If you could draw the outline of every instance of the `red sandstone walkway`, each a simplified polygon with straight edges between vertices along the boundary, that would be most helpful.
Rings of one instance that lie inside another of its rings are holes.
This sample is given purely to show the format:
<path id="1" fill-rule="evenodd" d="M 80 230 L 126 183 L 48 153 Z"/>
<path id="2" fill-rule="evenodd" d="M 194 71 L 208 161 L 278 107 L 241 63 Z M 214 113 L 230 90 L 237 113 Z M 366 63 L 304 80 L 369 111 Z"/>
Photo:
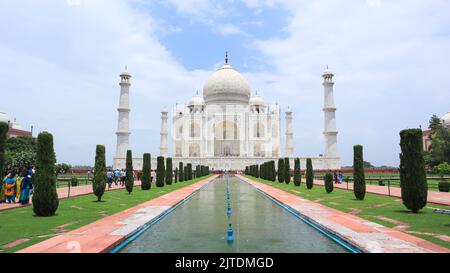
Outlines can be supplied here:
<path id="1" fill-rule="evenodd" d="M 450 206 L 450 193 L 444 192 L 428 191 L 428 202 L 431 203 Z M 382 195 L 389 195 L 389 190 L 387 186 L 366 185 L 366 192 L 371 193 Z M 401 198 L 401 189 L 398 187 L 390 187 L 390 196 Z M 343 184 L 334 184 L 334 187 L 342 189 L 347 189 L 347 185 L 344 181 Z M 314 184 L 324 185 L 323 180 L 314 180 Z M 348 190 L 353 190 L 353 183 L 348 183 Z"/>
<path id="2" fill-rule="evenodd" d="M 57 236 L 19 251 L 19 253 L 93 253 L 108 252 L 125 240 L 130 236 L 140 229 L 147 223 L 159 215 L 200 189 L 203 186 L 217 177 L 216 175 L 196 183 L 182 188 L 139 205 L 113 215 L 109 216 L 90 224 L 73 231 Z"/>
<path id="3" fill-rule="evenodd" d="M 70 187 L 70 197 L 74 197 L 79 196 L 91 194 L 93 193 L 92 185 L 83 185 L 85 186 Z M 58 188 L 57 190 L 58 198 L 60 199 L 64 199 L 69 197 L 69 189 L 68 187 L 64 187 L 62 188 Z M 8 204 L 2 203 L 4 204 L 0 204 L 0 211 L 1 211 L 23 207 L 25 207 L 19 203 L 13 204 Z M 106 190 L 115 190 L 122 189 L 125 187 L 119 185 L 115 186 L 113 182 L 112 188 L 108 189 L 108 185 L 106 189 Z M 141 181 L 135 181 L 133 185 L 138 186 L 141 184 Z M 27 206 L 32 205 L 31 200 L 30 198 L 30 202 Z"/>
<path id="4" fill-rule="evenodd" d="M 292 208 L 302 215 L 323 227 L 332 233 L 337 235 L 349 242 L 368 252 L 375 253 L 450 253 L 450 249 L 447 249 L 417 237 L 365 220 L 354 215 L 342 212 L 302 198 L 262 183 L 257 182 L 241 176 L 237 176 L 243 180 L 251 184 L 275 199 Z"/>

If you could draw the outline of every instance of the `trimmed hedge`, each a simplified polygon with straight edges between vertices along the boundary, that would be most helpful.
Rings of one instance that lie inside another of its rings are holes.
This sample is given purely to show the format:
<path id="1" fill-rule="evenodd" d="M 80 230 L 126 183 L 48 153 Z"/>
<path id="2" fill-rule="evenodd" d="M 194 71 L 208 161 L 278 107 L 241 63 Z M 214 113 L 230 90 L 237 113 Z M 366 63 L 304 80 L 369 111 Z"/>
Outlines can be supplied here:
<path id="1" fill-rule="evenodd" d="M 156 182 L 156 186 L 159 187 L 164 187 L 165 172 L 164 157 L 160 156 L 157 159 L 157 164 L 156 177 L 157 175 Z"/>
<path id="2" fill-rule="evenodd" d="M 178 177 L 179 182 L 183 182 L 184 180 L 184 171 L 183 162 L 179 162 L 179 179 Z"/>
<path id="3" fill-rule="evenodd" d="M 151 155 L 148 153 L 147 153 L 143 155 L 143 166 L 141 180 L 141 189 L 144 190 L 150 190 L 151 188 Z"/>
<path id="4" fill-rule="evenodd" d="M 400 182 L 402 199 L 405 206 L 414 213 L 418 213 L 427 203 L 428 186 L 427 183 L 425 165 L 423 156 L 422 131 L 421 129 L 408 129 L 400 132 L 401 141 L 400 142 L 401 149 L 400 160 Z"/>
<path id="5" fill-rule="evenodd" d="M 354 175 L 354 193 L 355 197 L 359 200 L 363 200 L 365 196 L 366 190 L 365 175 L 364 170 L 363 151 L 363 147 L 360 145 L 355 145 L 354 148 L 354 161 L 353 165 L 354 171 L 353 177 Z"/>
<path id="6" fill-rule="evenodd" d="M 312 189 L 314 185 L 314 176 L 312 163 L 312 159 L 308 158 L 306 164 L 306 183 L 307 189 Z"/>
<path id="7" fill-rule="evenodd" d="M 166 164 L 165 181 L 166 185 L 171 185 L 173 181 L 173 173 L 172 162 L 172 158 L 168 157 L 167 159 L 166 157 Z"/>
<path id="8" fill-rule="evenodd" d="M 290 164 L 290 160 L 287 156 L 284 160 L 284 179 L 286 184 L 289 184 L 291 181 L 291 175 Z"/>
<path id="9" fill-rule="evenodd" d="M 0 175 L 3 176 L 4 172 L 5 164 L 5 151 L 6 147 L 7 135 L 9 128 L 8 124 L 3 122 L 0 122 Z M 3 177 L 1 177 L 2 178 L 3 180 Z"/>
<path id="10" fill-rule="evenodd" d="M 300 186 L 301 184 L 301 176 L 300 159 L 298 158 L 296 158 L 294 164 L 294 185 L 296 186 Z"/>
<path id="11" fill-rule="evenodd" d="M 127 151 L 126 162 L 126 171 L 125 186 L 128 193 L 131 194 L 133 190 L 134 184 L 134 172 L 132 158 L 132 151 L 130 150 Z"/>
<path id="12" fill-rule="evenodd" d="M 278 177 L 278 181 L 279 183 L 283 183 L 284 181 L 284 171 L 285 173 L 284 164 L 284 160 L 280 158 L 278 161 L 278 169 L 277 173 Z"/>
<path id="13" fill-rule="evenodd" d="M 94 194 L 97 198 L 97 202 L 101 202 L 101 198 L 103 195 L 105 191 L 107 180 L 106 171 L 105 146 L 101 145 L 97 145 L 96 147 L 95 166 L 94 170 L 93 187 L 93 192 Z"/>
<path id="14" fill-rule="evenodd" d="M 333 174 L 332 174 L 329 172 L 327 172 L 324 177 L 324 183 L 326 191 L 328 194 L 332 192 L 334 188 L 333 179 Z"/>
<path id="15" fill-rule="evenodd" d="M 36 170 L 36 176 L 35 180 L 33 198 L 32 197 L 33 211 L 37 216 L 46 217 L 55 215 L 59 205 L 59 201 L 56 189 L 56 175 L 55 166 L 56 160 L 53 145 L 53 136 L 47 132 L 43 132 L 39 134 L 37 141 Z"/>

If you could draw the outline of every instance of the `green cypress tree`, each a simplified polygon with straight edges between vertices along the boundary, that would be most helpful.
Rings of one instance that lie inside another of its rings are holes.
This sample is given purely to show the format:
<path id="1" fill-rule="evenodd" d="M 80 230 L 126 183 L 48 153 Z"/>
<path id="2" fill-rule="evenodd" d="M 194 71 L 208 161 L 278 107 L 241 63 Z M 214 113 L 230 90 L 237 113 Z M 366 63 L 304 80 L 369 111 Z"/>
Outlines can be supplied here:
<path id="1" fill-rule="evenodd" d="M 400 182 L 402 199 L 404 206 L 414 213 L 418 213 L 427 203 L 428 186 L 427 183 L 425 165 L 423 156 L 422 131 L 421 129 L 408 129 L 400 132 L 401 140 L 400 144 L 401 148 L 400 161 Z"/>
<path id="2" fill-rule="evenodd" d="M 5 166 L 5 151 L 6 147 L 7 135 L 9 128 L 8 124 L 3 122 L 0 122 L 0 175 L 2 180 Z"/>
<path id="3" fill-rule="evenodd" d="M 188 181 L 189 180 L 188 165 L 184 166 L 184 181 Z"/>
<path id="4" fill-rule="evenodd" d="M 284 179 L 286 184 L 289 184 L 291 181 L 290 159 L 287 156 L 284 161 Z"/>
<path id="5" fill-rule="evenodd" d="M 184 171 L 183 162 L 179 162 L 179 182 L 183 182 L 184 180 Z"/>
<path id="6" fill-rule="evenodd" d="M 354 161 L 353 165 L 354 171 L 353 178 L 354 176 L 354 193 L 355 197 L 359 200 L 363 200 L 365 196 L 366 191 L 366 187 L 364 170 L 363 151 L 363 147 L 360 145 L 355 145 L 354 148 Z"/>
<path id="7" fill-rule="evenodd" d="M 332 192 L 334 188 L 333 179 L 333 175 L 329 172 L 327 172 L 324 178 L 324 182 L 325 188 L 327 193 L 331 193 Z"/>
<path id="8" fill-rule="evenodd" d="M 164 187 L 165 172 L 164 157 L 160 156 L 157 158 L 157 162 L 156 179 L 156 186 L 159 187 Z"/>
<path id="9" fill-rule="evenodd" d="M 134 171 L 132 157 L 132 151 L 130 150 L 127 151 L 126 162 L 126 172 L 125 185 L 126 189 L 129 194 L 133 191 L 134 183 Z"/>
<path id="10" fill-rule="evenodd" d="M 167 185 L 171 185 L 173 181 L 173 173 L 172 162 L 172 158 L 168 157 L 166 160 L 166 175 L 165 182 Z"/>
<path id="11" fill-rule="evenodd" d="M 273 182 L 277 181 L 276 180 L 276 173 L 275 162 L 273 159 L 271 162 L 271 179 L 269 179 Z"/>
<path id="12" fill-rule="evenodd" d="M 312 189 L 314 184 L 314 175 L 313 171 L 312 160 L 309 158 L 308 157 L 306 168 L 307 166 L 306 173 L 306 185 L 308 189 Z"/>
<path id="13" fill-rule="evenodd" d="M 141 189 L 143 190 L 147 190 L 151 189 L 151 155 L 148 153 L 147 153 L 143 155 L 143 166 L 141 180 Z"/>
<path id="14" fill-rule="evenodd" d="M 284 171 L 285 173 L 284 164 L 284 160 L 280 158 L 278 161 L 278 169 L 277 173 L 278 177 L 278 181 L 279 183 L 283 183 L 284 181 Z"/>
<path id="15" fill-rule="evenodd" d="M 58 209 L 59 203 L 56 187 L 56 175 L 55 166 L 56 160 L 53 145 L 53 136 L 47 132 L 43 132 L 39 134 L 37 141 L 36 168 L 36 175 L 34 188 L 34 192 L 32 200 L 34 213 L 38 216 L 48 217 L 54 215 Z"/>
<path id="16" fill-rule="evenodd" d="M 300 163 L 300 159 L 298 158 L 296 158 L 294 164 L 294 185 L 296 186 L 300 186 L 301 184 L 301 174 Z"/>
<path id="17" fill-rule="evenodd" d="M 192 164 L 190 163 L 187 164 L 188 170 L 188 180 L 192 180 L 193 179 L 193 175 Z"/>
<path id="18" fill-rule="evenodd" d="M 178 167 L 177 167 L 174 172 L 174 182 L 177 183 L 178 181 Z"/>
<path id="19" fill-rule="evenodd" d="M 97 145 L 96 149 L 95 166 L 94 170 L 93 187 L 93 192 L 97 198 L 97 202 L 101 202 L 101 198 L 105 191 L 107 179 L 106 174 L 106 169 L 105 150 L 105 146 L 101 145 Z"/>

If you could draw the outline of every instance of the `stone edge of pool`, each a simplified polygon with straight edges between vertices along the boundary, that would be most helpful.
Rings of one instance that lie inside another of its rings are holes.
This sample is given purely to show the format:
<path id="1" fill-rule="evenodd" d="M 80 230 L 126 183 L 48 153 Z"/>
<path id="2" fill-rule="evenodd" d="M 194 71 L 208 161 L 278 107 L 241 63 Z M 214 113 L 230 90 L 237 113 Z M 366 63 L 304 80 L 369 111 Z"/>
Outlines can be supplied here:
<path id="1" fill-rule="evenodd" d="M 193 184 L 179 189 L 110 216 L 106 217 L 87 225 L 72 231 L 54 237 L 21 250 L 15 253 L 104 253 L 109 252 L 117 247 L 144 228 L 149 223 L 165 215 L 169 211 L 196 193 L 204 186 L 218 177 L 218 175 L 214 175 Z"/>
<path id="2" fill-rule="evenodd" d="M 296 212 L 308 220 L 318 225 L 330 233 L 337 236 L 346 242 L 366 252 L 373 253 L 450 253 L 450 249 L 445 248 L 420 238 L 374 223 L 351 214 L 345 213 L 305 199 L 295 195 L 239 175 L 237 177 L 253 186 L 265 194 Z"/>

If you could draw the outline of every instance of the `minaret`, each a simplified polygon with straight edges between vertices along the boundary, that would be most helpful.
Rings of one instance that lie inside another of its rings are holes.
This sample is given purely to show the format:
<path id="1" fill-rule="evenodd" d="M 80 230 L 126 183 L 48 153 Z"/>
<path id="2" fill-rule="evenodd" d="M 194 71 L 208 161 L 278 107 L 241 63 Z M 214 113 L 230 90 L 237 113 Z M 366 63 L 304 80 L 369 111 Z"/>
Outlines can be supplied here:
<path id="1" fill-rule="evenodd" d="M 292 112 L 290 108 L 291 107 L 289 107 L 286 112 L 286 157 L 292 158 L 293 157 L 294 157 L 293 135 L 292 122 Z"/>
<path id="2" fill-rule="evenodd" d="M 330 157 L 339 157 L 339 153 L 337 143 L 337 137 L 338 133 L 336 125 L 336 119 L 335 115 L 336 109 L 334 102 L 333 88 L 334 84 L 333 80 L 334 74 L 327 69 L 323 75 L 324 80 L 323 84 L 324 88 L 324 120 L 325 152 L 325 156 Z"/>
<path id="3" fill-rule="evenodd" d="M 117 136 L 116 159 L 126 159 L 126 153 L 129 148 L 130 131 L 129 124 L 129 115 L 131 110 L 129 103 L 129 92 L 131 75 L 127 72 L 127 67 L 125 67 L 125 71 L 121 73 L 120 77 L 121 77 L 120 85 L 121 89 L 120 96 L 118 111 L 118 126 L 116 134 Z"/>
<path id="4" fill-rule="evenodd" d="M 164 108 L 161 113 L 161 131 L 160 136 L 161 134 L 160 147 L 160 156 L 167 157 L 168 148 L 167 143 L 168 145 L 168 127 L 167 123 L 168 119 L 168 112 L 166 108 Z"/>

